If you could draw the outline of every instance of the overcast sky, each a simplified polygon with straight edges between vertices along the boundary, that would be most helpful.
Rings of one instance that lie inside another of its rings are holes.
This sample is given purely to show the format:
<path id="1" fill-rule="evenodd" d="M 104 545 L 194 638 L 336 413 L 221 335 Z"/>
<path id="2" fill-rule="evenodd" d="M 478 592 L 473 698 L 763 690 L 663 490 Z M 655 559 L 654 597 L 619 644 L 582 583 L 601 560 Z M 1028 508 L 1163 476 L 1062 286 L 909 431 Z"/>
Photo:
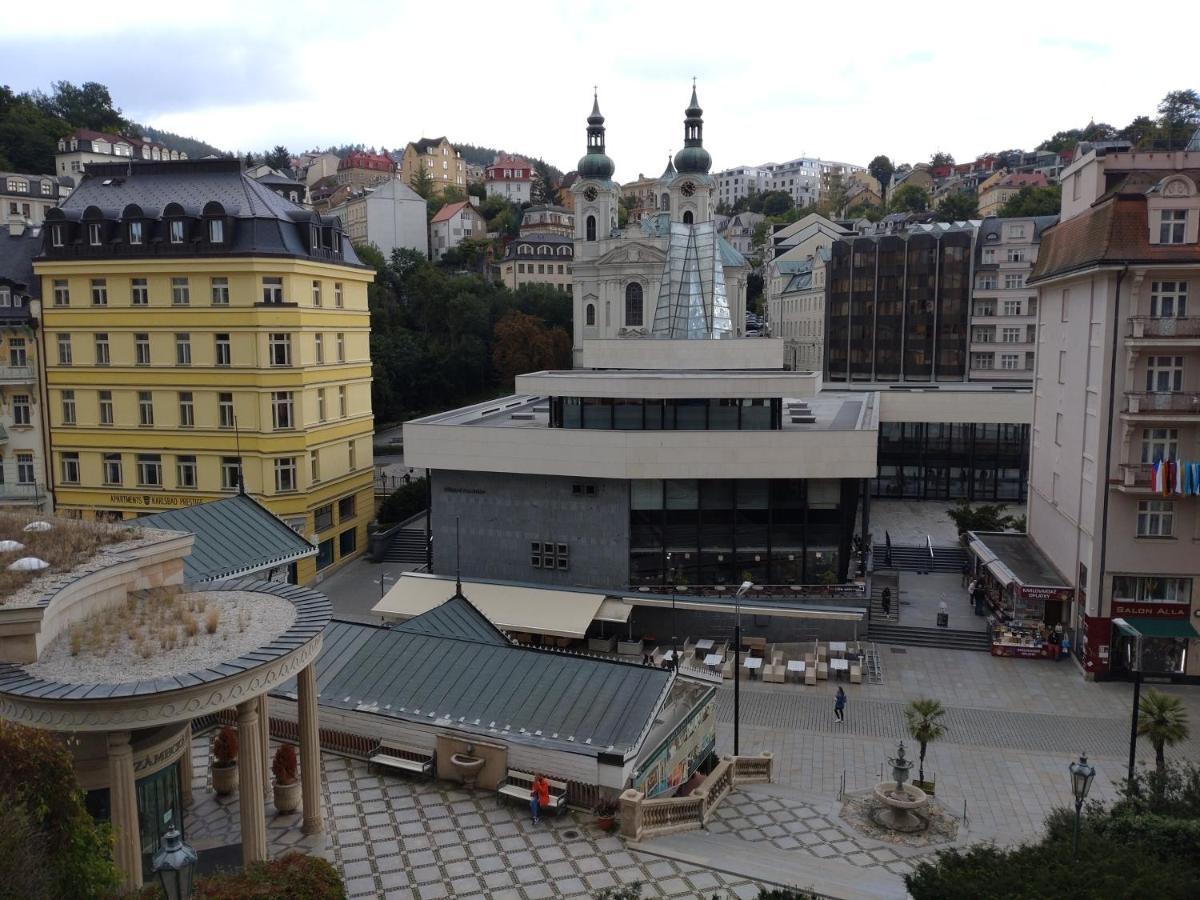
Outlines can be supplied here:
<path id="1" fill-rule="evenodd" d="M 661 172 L 668 153 L 681 148 L 683 113 L 695 75 L 704 112 L 704 139 L 717 169 L 807 155 L 864 164 L 880 152 L 899 162 L 917 162 L 942 149 L 962 161 L 991 150 L 1032 147 L 1057 129 L 1082 126 L 1091 118 L 1121 127 L 1138 114 L 1150 114 L 1168 90 L 1200 86 L 1193 52 L 1166 52 L 1161 31 L 1200 20 L 1193 3 L 1157 2 L 1152 20 L 1135 26 L 1126 3 L 1106 15 L 1101 2 L 1073 15 L 1069 6 L 1008 8 L 998 3 L 937 5 L 882 3 L 721 3 L 535 2 L 241 3 L 234 2 L 99 4 L 67 0 L 51 14 L 8 16 L 0 36 L 1 80 L 16 90 L 47 87 L 52 80 L 105 82 L 123 111 L 136 121 L 200 138 L 227 150 L 259 150 L 283 143 L 293 151 L 352 142 L 395 148 L 424 135 L 530 153 L 569 171 L 585 149 L 585 123 L 596 83 L 618 181 Z"/>

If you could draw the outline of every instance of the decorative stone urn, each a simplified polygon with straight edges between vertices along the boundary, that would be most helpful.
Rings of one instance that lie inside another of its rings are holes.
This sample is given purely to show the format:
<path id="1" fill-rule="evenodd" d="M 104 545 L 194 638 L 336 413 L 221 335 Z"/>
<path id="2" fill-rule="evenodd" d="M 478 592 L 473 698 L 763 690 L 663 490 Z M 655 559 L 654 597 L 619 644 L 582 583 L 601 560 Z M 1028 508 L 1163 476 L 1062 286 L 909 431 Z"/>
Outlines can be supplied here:
<path id="1" fill-rule="evenodd" d="M 239 774 L 236 762 L 225 765 L 213 765 L 211 771 L 214 791 L 219 796 L 228 796 L 237 792 L 239 784 Z"/>
<path id="2" fill-rule="evenodd" d="M 278 813 L 283 814 L 293 813 L 299 808 L 301 800 L 301 784 L 298 780 L 289 784 L 280 784 L 276 780 L 273 784 L 273 791 L 274 805 Z"/>

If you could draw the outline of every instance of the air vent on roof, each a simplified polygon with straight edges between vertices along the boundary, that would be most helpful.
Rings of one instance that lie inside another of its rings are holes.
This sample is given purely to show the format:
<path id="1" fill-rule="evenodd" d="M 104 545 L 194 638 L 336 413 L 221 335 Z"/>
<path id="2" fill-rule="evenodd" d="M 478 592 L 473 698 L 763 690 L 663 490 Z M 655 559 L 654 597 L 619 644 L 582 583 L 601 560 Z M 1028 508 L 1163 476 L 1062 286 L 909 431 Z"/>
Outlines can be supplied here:
<path id="1" fill-rule="evenodd" d="M 531 413 L 512 413 L 510 416 L 511 419 L 516 420 L 533 420 L 535 416 Z"/>
<path id="2" fill-rule="evenodd" d="M 807 415 L 805 416 L 795 416 L 791 417 L 791 422 L 794 424 L 814 424 L 816 421 L 816 417 L 812 415 Z"/>

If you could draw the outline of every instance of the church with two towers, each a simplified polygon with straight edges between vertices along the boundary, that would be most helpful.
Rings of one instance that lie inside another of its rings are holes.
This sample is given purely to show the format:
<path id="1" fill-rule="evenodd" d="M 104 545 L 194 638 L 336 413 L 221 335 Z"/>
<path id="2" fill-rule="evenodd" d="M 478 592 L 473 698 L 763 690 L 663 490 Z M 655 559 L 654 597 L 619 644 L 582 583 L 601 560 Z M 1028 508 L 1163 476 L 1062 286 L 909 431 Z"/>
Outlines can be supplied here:
<path id="1" fill-rule="evenodd" d="M 713 160 L 703 146 L 701 110 L 694 85 L 684 122 L 684 146 L 668 164 L 655 189 L 660 197 L 659 210 L 624 228 L 618 228 L 619 187 L 612 179 L 616 166 L 606 153 L 604 120 L 596 97 L 587 127 L 587 151 L 578 164 L 579 179 L 570 187 L 575 200 L 574 315 L 573 349 L 577 365 L 586 339 L 722 339 L 742 336 L 744 329 L 747 279 L 750 269 L 748 261 L 717 233 L 713 217 L 715 180 L 709 173 Z"/>

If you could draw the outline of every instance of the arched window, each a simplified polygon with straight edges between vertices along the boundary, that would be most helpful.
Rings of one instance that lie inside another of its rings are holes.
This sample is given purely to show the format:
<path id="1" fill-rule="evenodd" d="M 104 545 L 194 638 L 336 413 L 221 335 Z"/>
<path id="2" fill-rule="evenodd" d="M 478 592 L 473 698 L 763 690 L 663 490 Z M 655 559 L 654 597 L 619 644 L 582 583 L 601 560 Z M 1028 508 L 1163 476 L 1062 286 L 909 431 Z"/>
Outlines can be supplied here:
<path id="1" fill-rule="evenodd" d="M 694 219 L 692 211 L 684 211 L 683 218 L 683 223 L 689 225 L 693 224 Z"/>
<path id="2" fill-rule="evenodd" d="M 591 303 L 587 303 L 585 311 L 585 325 L 590 327 L 596 325 L 596 312 L 595 305 Z"/>
<path id="3" fill-rule="evenodd" d="M 641 327 L 643 323 L 643 290 L 639 283 L 634 282 L 627 285 L 625 293 L 625 325 L 631 327 Z"/>
<path id="4" fill-rule="evenodd" d="M 586 241 L 596 241 L 596 219 L 594 215 L 588 215 L 586 221 Z"/>
<path id="5" fill-rule="evenodd" d="M 669 211 L 670 207 L 670 199 L 669 194 L 664 192 L 661 196 L 661 200 L 660 209 L 664 211 Z"/>

